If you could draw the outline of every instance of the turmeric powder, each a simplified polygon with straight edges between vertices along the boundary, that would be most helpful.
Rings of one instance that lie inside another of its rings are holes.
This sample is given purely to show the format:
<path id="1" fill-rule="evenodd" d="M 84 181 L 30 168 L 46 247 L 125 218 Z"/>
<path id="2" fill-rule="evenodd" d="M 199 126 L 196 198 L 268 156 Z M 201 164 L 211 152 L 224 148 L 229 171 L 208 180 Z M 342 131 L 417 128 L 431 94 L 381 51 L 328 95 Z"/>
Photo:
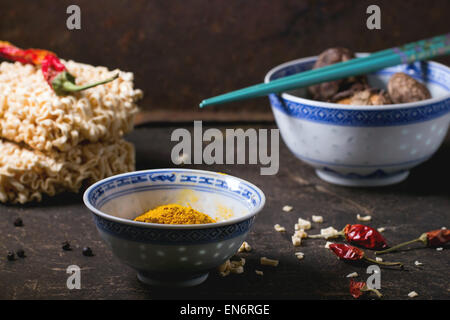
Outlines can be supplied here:
<path id="1" fill-rule="evenodd" d="M 147 212 L 135 218 L 134 221 L 145 222 L 149 223 L 170 224 L 204 224 L 217 222 L 209 216 L 194 209 L 190 207 L 187 207 L 176 204 L 169 204 L 167 205 L 162 205 L 150 210 Z"/>

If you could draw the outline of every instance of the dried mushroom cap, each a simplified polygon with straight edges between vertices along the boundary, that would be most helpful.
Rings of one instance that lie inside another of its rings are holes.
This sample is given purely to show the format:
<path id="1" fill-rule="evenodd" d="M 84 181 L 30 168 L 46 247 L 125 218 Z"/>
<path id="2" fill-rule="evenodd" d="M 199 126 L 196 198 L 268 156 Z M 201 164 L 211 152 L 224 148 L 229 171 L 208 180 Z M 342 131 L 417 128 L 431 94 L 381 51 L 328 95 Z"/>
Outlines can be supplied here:
<path id="1" fill-rule="evenodd" d="M 353 52 L 346 48 L 340 47 L 336 47 L 334 48 L 330 48 L 326 50 L 319 55 L 318 59 L 315 63 L 313 69 L 322 67 L 336 63 L 346 61 L 354 58 L 355 56 Z"/>
<path id="2" fill-rule="evenodd" d="M 397 73 L 390 77 L 388 84 L 388 89 L 389 95 L 393 103 L 405 103 L 419 101 L 431 98 L 431 95 L 427 87 L 413 78 L 404 73 Z"/>
<path id="3" fill-rule="evenodd" d="M 382 90 L 367 89 L 362 91 L 358 91 L 354 93 L 350 96 L 335 101 L 340 104 L 355 105 L 381 105 L 388 104 L 392 103 L 389 96 L 386 92 Z"/>
<path id="4" fill-rule="evenodd" d="M 326 82 L 311 86 L 308 89 L 314 100 L 328 101 L 341 91 L 351 90 L 352 92 L 362 90 L 368 87 L 367 84 L 367 78 L 364 76 L 360 76 L 356 77 L 351 77 L 328 82 Z M 313 69 L 319 68 L 337 63 L 347 61 L 356 57 L 353 52 L 346 48 L 337 47 L 335 48 L 330 48 L 321 53 L 318 58 L 313 67 Z"/>

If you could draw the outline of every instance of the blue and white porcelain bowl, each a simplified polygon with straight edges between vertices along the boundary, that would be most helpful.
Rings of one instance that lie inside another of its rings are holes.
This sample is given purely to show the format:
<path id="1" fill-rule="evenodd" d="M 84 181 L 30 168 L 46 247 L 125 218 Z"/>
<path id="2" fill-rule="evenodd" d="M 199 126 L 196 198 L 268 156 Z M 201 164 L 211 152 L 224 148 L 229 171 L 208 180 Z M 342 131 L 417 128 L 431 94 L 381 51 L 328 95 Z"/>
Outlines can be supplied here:
<path id="1" fill-rule="evenodd" d="M 209 272 L 223 263 L 237 252 L 254 222 L 256 215 L 264 206 L 265 197 L 262 191 L 252 184 L 236 177 L 208 171 L 181 169 L 157 169 L 126 173 L 110 177 L 93 184 L 84 193 L 84 203 L 92 211 L 97 228 L 101 236 L 111 248 L 115 256 L 122 262 L 137 270 L 138 277 L 143 283 L 161 285 L 189 286 L 198 284 L 206 280 Z M 155 207 L 175 203 L 182 205 L 189 205 L 193 208 L 209 215 L 219 222 L 208 224 L 177 225 L 146 223 L 133 221 L 134 218 Z"/>
<path id="2" fill-rule="evenodd" d="M 419 62 L 413 64 L 390 67 L 368 75 L 369 84 L 377 88 L 385 88 L 391 75 L 397 72 L 403 72 L 424 83 L 431 92 L 431 99 L 411 103 L 376 106 L 360 106 L 321 102 L 307 99 L 306 89 L 295 90 L 277 95 L 272 93 L 269 97 L 275 119 L 284 141 L 288 147 L 297 157 L 315 168 L 318 176 L 327 182 L 348 186 L 379 186 L 397 183 L 407 178 L 410 169 L 429 159 L 437 150 L 443 141 L 449 126 L 450 116 L 450 68 L 435 62 Z M 310 57 L 285 63 L 272 69 L 265 77 L 266 82 L 311 69 L 317 57 Z"/>

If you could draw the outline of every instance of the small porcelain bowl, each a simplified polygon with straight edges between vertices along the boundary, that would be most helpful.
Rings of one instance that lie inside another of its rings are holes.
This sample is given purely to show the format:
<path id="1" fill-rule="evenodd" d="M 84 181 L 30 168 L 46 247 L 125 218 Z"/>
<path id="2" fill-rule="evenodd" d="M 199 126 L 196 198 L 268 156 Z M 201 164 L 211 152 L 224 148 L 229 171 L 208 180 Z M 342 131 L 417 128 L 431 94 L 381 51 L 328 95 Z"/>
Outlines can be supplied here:
<path id="1" fill-rule="evenodd" d="M 252 184 L 236 177 L 218 173 L 198 170 L 180 169 L 158 169 L 126 173 L 110 177 L 100 181 L 89 187 L 84 194 L 84 203 L 92 211 L 97 228 L 101 236 L 110 247 L 117 258 L 137 271 L 138 277 L 144 283 L 156 285 L 190 286 L 199 284 L 207 278 L 209 271 L 219 266 L 236 253 L 244 240 L 252 225 L 256 215 L 264 207 L 265 197 L 262 191 Z M 175 202 L 181 205 L 189 205 L 193 208 L 209 215 L 219 222 L 208 224 L 177 225 L 146 223 L 133 221 L 134 218 L 155 207 Z"/>
<path id="2" fill-rule="evenodd" d="M 368 75 L 370 85 L 377 88 L 385 88 L 391 75 L 397 72 L 403 72 L 424 83 L 431 92 L 431 99 L 411 103 L 376 106 L 360 106 L 321 102 L 307 99 L 306 89 L 291 91 L 278 95 L 272 93 L 269 97 L 275 119 L 284 141 L 288 147 L 297 157 L 315 168 L 318 176 L 327 182 L 348 186 L 381 186 L 397 183 L 407 178 L 410 169 L 429 159 L 438 149 L 445 137 L 449 126 L 450 116 L 450 68 L 435 62 L 419 62 L 413 64 L 390 67 Z M 272 69 L 265 77 L 266 82 L 311 69 L 317 57 L 310 57 L 285 63 Z"/>

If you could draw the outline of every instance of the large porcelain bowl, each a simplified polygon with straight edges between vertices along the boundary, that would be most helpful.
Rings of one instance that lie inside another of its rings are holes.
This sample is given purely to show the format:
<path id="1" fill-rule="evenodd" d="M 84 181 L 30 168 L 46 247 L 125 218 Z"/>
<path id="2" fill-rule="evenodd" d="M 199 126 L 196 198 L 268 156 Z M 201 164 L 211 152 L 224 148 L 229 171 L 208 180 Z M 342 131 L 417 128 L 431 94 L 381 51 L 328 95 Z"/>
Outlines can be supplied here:
<path id="1" fill-rule="evenodd" d="M 269 96 L 274 116 L 284 141 L 288 147 L 298 158 L 314 167 L 319 177 L 331 183 L 349 186 L 377 186 L 395 184 L 407 178 L 410 169 L 429 159 L 438 149 L 446 135 L 450 119 L 450 68 L 435 62 L 421 62 L 412 64 L 392 67 L 368 75 L 369 83 L 376 88 L 385 88 L 390 76 L 396 72 L 404 72 L 426 84 L 432 95 L 431 99 L 412 103 L 377 106 L 352 106 L 315 101 L 306 98 L 306 89 L 287 92 L 279 95 L 273 94 Z M 308 57 L 283 64 L 272 69 L 265 77 L 266 82 L 311 69 L 317 57 Z"/>
<path id="2" fill-rule="evenodd" d="M 210 270 L 216 268 L 236 253 L 244 240 L 252 225 L 256 215 L 264 207 L 265 197 L 262 191 L 252 184 L 236 177 L 213 172 L 183 169 L 158 169 L 133 172 L 114 176 L 100 181 L 89 187 L 84 194 L 85 205 L 92 211 L 97 228 L 101 236 L 111 248 L 113 253 L 119 260 L 137 270 L 139 280 L 149 284 L 187 286 L 199 284 L 206 279 Z M 188 205 L 220 221 L 212 224 L 182 225 L 157 224 L 131 221 L 132 219 L 152 208 L 169 203 Z"/>

